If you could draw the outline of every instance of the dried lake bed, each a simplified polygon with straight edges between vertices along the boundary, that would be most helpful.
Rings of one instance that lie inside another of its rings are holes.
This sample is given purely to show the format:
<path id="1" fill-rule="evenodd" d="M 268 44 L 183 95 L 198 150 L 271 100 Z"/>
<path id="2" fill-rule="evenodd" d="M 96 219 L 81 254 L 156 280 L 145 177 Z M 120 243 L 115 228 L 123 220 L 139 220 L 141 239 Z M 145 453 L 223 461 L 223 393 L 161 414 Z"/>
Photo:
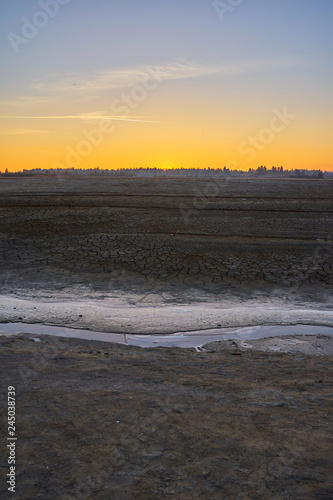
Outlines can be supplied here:
<path id="1" fill-rule="evenodd" d="M 276 179 L 194 179 L 0 179 L 0 237 L 1 259 L 0 336 L 3 396 L 9 385 L 16 386 L 20 447 L 17 480 L 17 494 L 23 498 L 63 499 L 198 498 L 203 499 L 270 498 L 332 499 L 332 326 L 332 273 L 333 183 L 329 181 Z M 109 334 L 119 335 L 120 345 L 110 341 Z M 1 483 L 0 496 L 7 499 L 5 485 Z M 174 341 L 186 344 L 186 350 L 175 347 Z M 73 338 L 75 333 L 89 338 Z"/>

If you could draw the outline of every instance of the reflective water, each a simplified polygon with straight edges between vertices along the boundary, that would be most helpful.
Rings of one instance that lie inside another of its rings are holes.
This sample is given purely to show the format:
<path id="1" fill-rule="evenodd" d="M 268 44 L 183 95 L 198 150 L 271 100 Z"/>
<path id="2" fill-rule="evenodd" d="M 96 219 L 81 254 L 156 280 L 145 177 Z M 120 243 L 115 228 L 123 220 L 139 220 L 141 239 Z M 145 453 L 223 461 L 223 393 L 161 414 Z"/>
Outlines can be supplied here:
<path id="1" fill-rule="evenodd" d="M 60 337 L 77 338 L 145 347 L 154 347 L 163 346 L 188 348 L 199 347 L 214 341 L 230 339 L 241 339 L 245 340 L 258 339 L 267 337 L 301 335 L 314 335 L 318 334 L 327 335 L 333 335 L 333 327 L 305 325 L 280 325 L 268 326 L 264 325 L 252 327 L 233 328 L 224 328 L 186 332 L 181 332 L 170 335 L 146 335 L 124 334 L 97 332 L 91 330 L 77 329 L 58 326 L 52 326 L 40 324 L 10 323 L 0 323 L 0 335 L 30 334 L 33 335 L 50 335 Z"/>

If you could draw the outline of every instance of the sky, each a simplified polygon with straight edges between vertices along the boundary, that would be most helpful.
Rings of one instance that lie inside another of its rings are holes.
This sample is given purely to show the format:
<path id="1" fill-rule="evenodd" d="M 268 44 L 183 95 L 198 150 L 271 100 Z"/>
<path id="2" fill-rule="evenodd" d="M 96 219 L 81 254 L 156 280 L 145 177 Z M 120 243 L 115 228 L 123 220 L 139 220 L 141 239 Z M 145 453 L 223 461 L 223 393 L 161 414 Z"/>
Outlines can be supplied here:
<path id="1" fill-rule="evenodd" d="M 333 4 L 332 0 L 152 0 L 2 0 L 0 8 L 0 142 L 2 151 L 0 170 L 17 171 L 34 168 L 130 168 L 134 167 L 167 168 L 232 168 L 242 170 L 264 165 L 268 168 L 281 165 L 286 169 L 320 169 L 333 172 L 333 63 Z"/>

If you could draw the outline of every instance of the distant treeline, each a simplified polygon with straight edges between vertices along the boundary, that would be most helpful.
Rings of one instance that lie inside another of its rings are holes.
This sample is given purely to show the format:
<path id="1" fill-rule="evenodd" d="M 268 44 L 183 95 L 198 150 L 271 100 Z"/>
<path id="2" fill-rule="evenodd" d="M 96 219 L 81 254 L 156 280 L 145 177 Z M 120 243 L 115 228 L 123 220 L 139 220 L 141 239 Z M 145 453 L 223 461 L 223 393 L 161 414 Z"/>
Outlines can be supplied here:
<path id="1" fill-rule="evenodd" d="M 206 168 L 202 169 L 196 168 L 181 168 L 169 169 L 147 168 L 134 168 L 102 169 L 98 168 L 82 169 L 73 168 L 63 169 L 59 168 L 43 169 L 38 168 L 34 169 L 24 169 L 20 172 L 10 173 L 7 168 L 4 173 L 0 173 L 1 177 L 29 177 L 39 175 L 53 177 L 65 176 L 72 177 L 88 177 L 92 176 L 96 177 L 100 176 L 123 177 L 160 177 L 164 178 L 173 177 L 238 177 L 261 177 L 263 176 L 281 178 L 314 178 L 318 179 L 329 178 L 333 178 L 333 172 L 323 172 L 320 170 L 306 170 L 294 169 L 290 170 L 274 166 L 269 169 L 265 166 L 261 166 L 255 169 L 250 167 L 248 171 L 234 170 L 226 167 L 220 168 Z"/>

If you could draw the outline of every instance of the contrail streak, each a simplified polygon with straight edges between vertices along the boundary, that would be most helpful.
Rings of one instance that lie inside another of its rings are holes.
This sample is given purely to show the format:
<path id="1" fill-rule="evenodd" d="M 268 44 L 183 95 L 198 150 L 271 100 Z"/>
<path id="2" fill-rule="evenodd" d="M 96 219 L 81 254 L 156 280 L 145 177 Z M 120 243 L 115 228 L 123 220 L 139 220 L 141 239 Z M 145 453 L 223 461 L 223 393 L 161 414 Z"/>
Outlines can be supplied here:
<path id="1" fill-rule="evenodd" d="M 132 122 L 155 123 L 161 123 L 158 121 L 146 120 L 133 117 L 133 118 L 122 117 L 116 116 L 107 116 L 99 115 L 101 116 L 92 115 L 94 116 L 78 115 L 52 116 L 17 116 L 1 115 L 0 119 L 70 119 L 89 120 L 93 120 L 97 119 L 99 120 L 106 119 L 104 120 L 127 121 Z"/>

